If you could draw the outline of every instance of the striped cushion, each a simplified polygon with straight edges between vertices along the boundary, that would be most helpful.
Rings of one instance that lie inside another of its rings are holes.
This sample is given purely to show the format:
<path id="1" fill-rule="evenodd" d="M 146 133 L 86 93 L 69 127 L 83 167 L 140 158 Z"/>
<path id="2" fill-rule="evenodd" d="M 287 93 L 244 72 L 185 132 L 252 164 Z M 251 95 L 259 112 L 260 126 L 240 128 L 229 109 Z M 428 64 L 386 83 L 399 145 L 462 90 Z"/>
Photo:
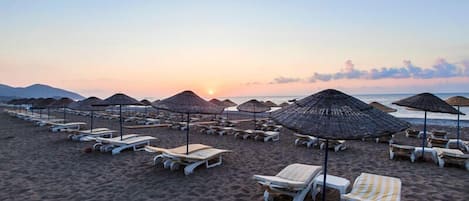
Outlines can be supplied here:
<path id="1" fill-rule="evenodd" d="M 281 187 L 295 189 L 302 189 L 306 187 L 311 183 L 315 176 L 319 174 L 322 170 L 322 166 L 317 166 L 302 164 L 295 163 L 290 165 L 286 167 L 282 170 L 275 176 L 254 175 L 254 179 L 255 179 L 261 182 L 265 182 L 276 185 L 277 187 Z"/>
<path id="2" fill-rule="evenodd" d="M 362 173 L 356 180 L 353 187 L 352 191 L 348 194 L 343 195 L 341 199 L 352 201 L 399 201 L 400 199 L 401 183 L 400 179 L 397 178 L 378 175 L 365 173 Z"/>

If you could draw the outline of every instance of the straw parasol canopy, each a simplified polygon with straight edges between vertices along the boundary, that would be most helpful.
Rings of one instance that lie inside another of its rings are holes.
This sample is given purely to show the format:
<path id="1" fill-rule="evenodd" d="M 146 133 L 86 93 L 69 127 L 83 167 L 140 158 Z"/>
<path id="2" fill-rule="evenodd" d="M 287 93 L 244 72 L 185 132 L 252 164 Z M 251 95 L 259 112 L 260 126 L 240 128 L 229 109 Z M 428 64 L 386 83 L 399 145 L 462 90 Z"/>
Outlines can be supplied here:
<path id="1" fill-rule="evenodd" d="M 261 113 L 269 111 L 271 109 L 270 107 L 265 105 L 265 104 L 254 99 L 252 99 L 248 101 L 241 104 L 237 106 L 237 109 L 240 111 L 246 112 L 253 113 L 254 126 L 254 130 L 256 127 L 256 113 Z"/>
<path id="2" fill-rule="evenodd" d="M 377 109 L 353 97 L 336 90 L 331 89 L 327 89 L 297 101 L 288 106 L 273 112 L 272 117 L 275 121 L 292 130 L 299 133 L 326 139 L 324 166 L 324 181 L 323 186 L 326 186 L 325 182 L 327 173 L 328 139 L 348 139 L 352 140 L 367 137 L 377 137 L 390 134 L 404 130 L 411 125 Z M 323 200 L 325 200 L 325 188 L 323 188 Z"/>
<path id="3" fill-rule="evenodd" d="M 449 98 L 445 101 L 449 104 L 455 106 L 457 106 L 459 113 L 460 111 L 460 107 L 465 107 L 469 106 L 469 99 L 465 97 L 461 96 L 454 96 Z M 460 130 L 460 114 L 458 114 L 457 119 L 457 148 L 459 148 Z"/>
<path id="4" fill-rule="evenodd" d="M 272 118 L 286 127 L 297 132 L 326 139 L 345 140 L 357 140 L 370 137 L 378 137 L 401 131 L 409 127 L 409 123 L 403 121 L 379 110 L 353 97 L 336 90 L 331 89 L 327 89 L 297 101 L 287 106 L 272 113 Z"/>
<path id="5" fill-rule="evenodd" d="M 397 105 L 424 111 L 424 129 L 422 141 L 422 159 L 425 153 L 424 151 L 426 144 L 426 127 L 427 112 L 447 113 L 452 114 L 460 114 L 460 112 L 444 101 L 436 96 L 430 93 L 421 93 L 392 103 Z"/>
<path id="6" fill-rule="evenodd" d="M 226 99 L 222 101 L 227 107 L 233 107 L 237 105 L 237 104 L 232 101 L 228 99 Z"/>
<path id="7" fill-rule="evenodd" d="M 32 107 L 30 108 L 35 109 L 44 109 L 50 104 L 55 101 L 56 101 L 55 99 L 51 98 L 39 98 L 37 99 L 32 102 Z"/>
<path id="8" fill-rule="evenodd" d="M 152 106 L 156 107 L 154 108 L 166 110 L 179 113 L 192 114 L 218 114 L 223 111 L 223 107 L 218 106 L 203 99 L 193 92 L 191 91 L 183 91 L 173 96 L 160 101 Z"/>
<path id="9" fill-rule="evenodd" d="M 375 108 L 384 112 L 389 113 L 396 112 L 397 110 L 393 108 L 386 106 L 378 102 L 372 102 L 368 104 L 372 106 Z"/>
<path id="10" fill-rule="evenodd" d="M 153 104 L 151 102 L 146 99 L 144 99 L 140 101 L 141 104 L 145 106 L 150 106 Z"/>
<path id="11" fill-rule="evenodd" d="M 278 107 L 278 105 L 273 102 L 269 100 L 268 100 L 264 102 L 264 106 L 265 105 L 269 107 Z"/>
<path id="12" fill-rule="evenodd" d="M 142 105 L 139 101 L 122 93 L 117 93 L 107 98 L 106 99 L 99 103 L 94 104 L 94 106 L 101 106 L 118 105 L 119 107 L 119 113 L 120 133 L 121 139 L 122 141 L 123 132 L 122 123 L 123 125 L 122 110 L 122 106 L 125 105 Z"/>
<path id="13" fill-rule="evenodd" d="M 461 96 L 454 96 L 452 97 L 451 97 L 445 100 L 445 102 L 453 106 L 469 106 L 469 99 L 465 97 Z"/>
<path id="14" fill-rule="evenodd" d="M 212 99 L 208 101 L 211 103 L 222 107 L 227 107 L 227 105 L 223 102 L 215 98 Z"/>
<path id="15" fill-rule="evenodd" d="M 253 113 L 260 113 L 265 112 L 270 110 L 271 108 L 260 102 L 255 99 L 252 99 L 248 101 L 237 106 L 237 109 L 240 111 L 248 112 Z"/>
<path id="16" fill-rule="evenodd" d="M 458 114 L 459 112 L 454 108 L 450 105 L 441 99 L 434 95 L 430 93 L 421 93 L 392 103 L 401 106 L 417 109 L 422 111 L 431 112 L 441 113 Z"/>
<path id="17" fill-rule="evenodd" d="M 74 102 L 76 102 L 71 99 L 66 97 L 64 97 L 60 99 L 53 102 L 47 106 L 48 112 L 49 115 L 49 109 L 52 108 L 62 108 L 63 110 L 63 123 L 65 123 L 66 116 L 66 112 L 65 108 L 70 104 Z"/>
<path id="18" fill-rule="evenodd" d="M 106 109 L 106 107 L 104 106 L 92 106 L 102 104 L 103 100 L 100 99 L 96 97 L 90 97 L 83 100 L 76 102 L 74 102 L 68 105 L 68 108 L 75 110 L 88 111 L 90 112 L 90 127 L 91 133 L 93 130 L 93 126 L 94 120 L 93 122 L 94 115 L 94 111 L 102 111 Z"/>
<path id="19" fill-rule="evenodd" d="M 279 107 L 285 107 L 289 105 L 287 102 L 282 102 L 284 103 L 279 104 Z"/>
<path id="20" fill-rule="evenodd" d="M 189 130 L 190 114 L 218 114 L 222 112 L 224 108 L 204 100 L 192 91 L 184 91 L 175 95 L 160 101 L 152 106 L 156 107 L 154 108 L 166 110 L 179 113 L 183 113 L 187 114 L 187 118 L 186 122 L 187 127 L 186 132 L 186 154 L 188 154 L 189 140 Z"/>

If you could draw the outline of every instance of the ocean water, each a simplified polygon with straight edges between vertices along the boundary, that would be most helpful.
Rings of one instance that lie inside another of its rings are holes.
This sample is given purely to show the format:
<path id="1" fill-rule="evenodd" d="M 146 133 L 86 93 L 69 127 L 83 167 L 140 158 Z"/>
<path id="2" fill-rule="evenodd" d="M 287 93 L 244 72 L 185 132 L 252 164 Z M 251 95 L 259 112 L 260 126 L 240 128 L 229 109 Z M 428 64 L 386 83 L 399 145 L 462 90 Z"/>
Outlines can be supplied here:
<path id="1" fill-rule="evenodd" d="M 391 103 L 416 94 L 371 94 L 367 95 L 351 95 L 367 103 L 375 101 L 379 102 L 384 105 L 397 109 L 397 112 L 391 113 L 390 114 L 400 118 L 408 119 L 414 122 L 418 123 L 419 119 L 423 119 L 424 115 L 424 111 L 417 111 L 409 110 L 404 107 L 397 106 Z M 255 99 L 265 101 L 269 100 L 277 104 L 293 99 L 299 100 L 307 96 L 269 96 L 247 97 L 224 97 L 219 99 L 223 100 L 227 98 L 238 104 L 245 102 L 251 99 Z M 453 120 L 457 120 L 457 115 L 427 112 L 427 118 L 431 120 L 434 124 L 443 124 L 445 125 L 452 124 Z M 434 94 L 444 100 L 450 97 L 455 96 L 462 96 L 469 97 L 469 93 L 443 93 L 439 94 Z M 464 123 L 469 125 L 469 107 L 461 107 L 460 110 L 464 113 L 468 115 L 461 115 L 460 118 L 461 120 L 465 120 Z M 229 111 L 235 111 L 237 107 L 233 107 L 226 109 Z"/>

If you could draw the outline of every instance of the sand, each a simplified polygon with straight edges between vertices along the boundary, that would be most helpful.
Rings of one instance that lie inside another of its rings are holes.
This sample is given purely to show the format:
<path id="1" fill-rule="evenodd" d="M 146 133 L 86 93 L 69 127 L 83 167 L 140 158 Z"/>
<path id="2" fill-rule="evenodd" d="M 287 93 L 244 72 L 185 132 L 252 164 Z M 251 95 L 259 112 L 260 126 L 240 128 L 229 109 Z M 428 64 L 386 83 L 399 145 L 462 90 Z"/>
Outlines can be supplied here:
<path id="1" fill-rule="evenodd" d="M 200 166 L 193 175 L 185 176 L 182 170 L 172 172 L 159 166 L 152 166 L 153 153 L 125 151 L 118 155 L 97 152 L 85 153 L 84 149 L 92 146 L 93 142 L 72 142 L 67 139 L 67 134 L 49 132 L 46 127 L 38 127 L 29 122 L 11 117 L 4 113 L 0 113 L 0 200 L 204 200 L 208 201 L 223 200 L 262 200 L 263 191 L 251 177 L 255 174 L 274 175 L 290 163 L 303 163 L 315 165 L 323 165 L 323 154 L 322 150 L 295 146 L 293 134 L 287 130 L 282 131 L 279 142 L 266 142 L 236 139 L 232 136 L 217 136 L 201 134 L 195 130 L 191 130 L 190 143 L 201 143 L 224 149 L 234 150 L 225 156 L 223 165 L 209 169 Z M 432 162 L 420 162 L 412 163 L 407 159 L 389 160 L 387 144 L 368 141 L 347 141 L 347 150 L 335 153 L 329 151 L 329 164 L 328 173 L 349 179 L 353 183 L 354 179 L 363 172 L 399 177 L 402 181 L 402 200 L 469 200 L 469 172 L 460 167 L 450 167 L 440 168 Z M 140 133 L 156 137 L 160 140 L 152 143 L 156 146 L 171 148 L 185 144 L 185 132 L 163 128 L 147 128 L 143 129 L 126 129 L 125 132 Z M 97 119 L 95 123 L 96 127 L 118 128 L 118 121 Z M 420 140 L 407 138 L 399 133 L 396 140 L 402 144 L 420 145 Z M 328 190 L 328 200 L 338 200 L 338 191 Z M 88 117 L 69 115 L 70 119 L 88 122 Z M 463 137 L 468 138 L 469 129 L 463 129 Z M 454 137 L 454 128 L 444 127 L 452 133 L 450 137 Z M 283 197 L 275 200 L 288 200 Z M 250 124 L 243 124 L 244 128 Z"/>

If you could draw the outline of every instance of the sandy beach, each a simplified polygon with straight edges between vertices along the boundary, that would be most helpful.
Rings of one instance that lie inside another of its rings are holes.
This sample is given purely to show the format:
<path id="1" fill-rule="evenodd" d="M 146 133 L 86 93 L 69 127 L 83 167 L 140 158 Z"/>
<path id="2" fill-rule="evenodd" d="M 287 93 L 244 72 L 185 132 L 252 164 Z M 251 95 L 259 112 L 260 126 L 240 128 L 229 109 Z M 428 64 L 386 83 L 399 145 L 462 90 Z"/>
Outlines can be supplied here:
<path id="1" fill-rule="evenodd" d="M 172 172 L 159 166 L 155 167 L 152 163 L 153 154 L 142 151 L 138 152 L 126 151 L 113 157 L 110 153 L 91 152 L 85 154 L 84 149 L 92 146 L 94 142 L 75 142 L 68 140 L 66 133 L 52 133 L 45 127 L 38 127 L 29 122 L 17 119 L 1 111 L 0 119 L 0 200 L 203 200 L 207 201 L 224 200 L 262 200 L 263 191 L 251 177 L 255 174 L 274 175 L 290 163 L 302 163 L 316 165 L 323 165 L 323 152 L 317 148 L 295 147 L 292 132 L 284 129 L 278 142 L 265 142 L 236 139 L 232 136 L 218 136 L 201 134 L 196 130 L 191 130 L 190 142 L 204 144 L 233 151 L 224 157 L 223 165 L 209 169 L 200 166 L 193 175 L 185 176 L 182 170 Z M 369 141 L 347 141 L 347 150 L 335 153 L 330 151 L 328 174 L 347 178 L 353 183 L 354 179 L 363 172 L 399 177 L 402 182 L 402 200 L 469 200 L 469 172 L 460 167 L 450 167 L 440 168 L 430 161 L 412 163 L 407 159 L 389 160 L 388 144 Z M 139 133 L 156 137 L 160 140 L 152 142 L 154 146 L 170 148 L 185 144 L 185 132 L 166 128 L 148 128 L 131 130 L 126 128 L 125 133 Z M 95 126 L 118 129 L 118 120 L 95 119 Z M 396 134 L 396 140 L 400 144 L 420 145 L 420 140 L 406 137 L 402 134 Z M 90 118 L 68 114 L 69 121 L 81 121 L 88 122 Z M 455 137 L 455 128 L 430 126 L 430 129 L 444 129 L 450 132 L 450 139 Z M 328 190 L 328 200 L 338 200 L 339 194 L 334 190 Z M 468 139 L 469 129 L 463 128 L 463 139 Z M 244 123 L 240 126 L 247 128 L 251 125 Z M 312 200 L 309 195 L 306 200 Z M 414 127 L 421 128 L 421 124 Z M 289 200 L 279 198 L 275 200 Z"/>

